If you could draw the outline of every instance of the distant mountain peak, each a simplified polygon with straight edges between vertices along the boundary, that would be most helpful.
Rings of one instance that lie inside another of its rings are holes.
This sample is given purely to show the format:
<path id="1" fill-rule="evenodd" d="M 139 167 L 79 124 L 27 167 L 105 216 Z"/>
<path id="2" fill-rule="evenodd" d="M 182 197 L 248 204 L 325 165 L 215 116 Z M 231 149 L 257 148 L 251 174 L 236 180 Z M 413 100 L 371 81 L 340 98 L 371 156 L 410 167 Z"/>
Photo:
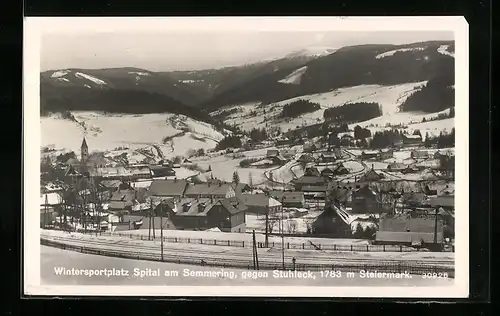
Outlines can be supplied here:
<path id="1" fill-rule="evenodd" d="M 310 47 L 295 51 L 285 56 L 285 58 L 307 57 L 320 57 L 328 55 L 334 53 L 337 49 L 329 47 L 321 47 L 317 46 L 319 47 Z"/>

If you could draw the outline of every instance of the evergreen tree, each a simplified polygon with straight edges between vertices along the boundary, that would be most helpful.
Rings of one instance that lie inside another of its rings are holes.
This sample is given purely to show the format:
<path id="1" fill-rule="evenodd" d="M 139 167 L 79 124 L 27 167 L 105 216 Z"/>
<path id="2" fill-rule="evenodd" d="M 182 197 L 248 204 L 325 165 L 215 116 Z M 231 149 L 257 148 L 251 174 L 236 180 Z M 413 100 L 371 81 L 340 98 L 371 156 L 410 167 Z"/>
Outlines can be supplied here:
<path id="1" fill-rule="evenodd" d="M 234 171 L 233 176 L 233 183 L 237 183 L 236 184 L 240 183 L 240 179 L 238 174 L 237 171 Z"/>

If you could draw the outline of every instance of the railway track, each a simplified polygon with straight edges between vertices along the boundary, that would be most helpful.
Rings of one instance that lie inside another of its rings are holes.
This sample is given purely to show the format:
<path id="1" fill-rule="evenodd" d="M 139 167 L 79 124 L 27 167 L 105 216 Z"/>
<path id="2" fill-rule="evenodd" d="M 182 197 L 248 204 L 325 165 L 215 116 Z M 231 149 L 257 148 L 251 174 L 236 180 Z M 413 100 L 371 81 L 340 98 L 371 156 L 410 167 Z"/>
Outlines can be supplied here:
<path id="1" fill-rule="evenodd" d="M 408 264 L 415 264 L 423 266 L 440 266 L 453 267 L 453 260 L 404 258 L 398 259 L 389 259 L 377 256 L 364 258 L 342 255 L 341 253 L 333 251 L 321 251 L 322 255 L 318 256 L 311 253 L 312 251 L 291 250 L 287 249 L 284 256 L 290 260 L 295 256 L 297 264 L 348 264 L 352 265 L 375 264 L 385 265 Z M 164 243 L 164 255 L 168 255 L 170 259 L 175 259 L 233 261 L 252 263 L 252 251 L 248 248 L 241 248 L 221 249 L 221 246 L 213 247 L 213 249 L 207 250 L 206 246 L 194 245 L 187 247 L 176 244 L 168 243 Z M 116 241 L 105 239 L 97 240 L 89 238 L 81 239 L 61 237 L 59 236 L 47 236 L 41 238 L 43 239 L 64 244 L 104 251 L 131 251 L 139 253 L 160 255 L 160 247 L 158 243 L 149 245 L 145 245 L 130 243 L 125 243 L 121 240 Z M 259 261 L 269 264 L 277 264 L 281 263 L 282 257 L 282 253 L 281 249 L 275 248 L 262 248 L 259 252 Z"/>

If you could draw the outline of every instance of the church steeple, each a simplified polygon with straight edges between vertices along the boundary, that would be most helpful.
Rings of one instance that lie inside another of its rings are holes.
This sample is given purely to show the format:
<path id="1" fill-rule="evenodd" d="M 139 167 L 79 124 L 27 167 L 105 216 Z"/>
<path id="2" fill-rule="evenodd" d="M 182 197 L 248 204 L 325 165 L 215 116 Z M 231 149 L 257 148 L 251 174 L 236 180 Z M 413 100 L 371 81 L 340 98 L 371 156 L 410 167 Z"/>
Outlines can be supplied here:
<path id="1" fill-rule="evenodd" d="M 85 138 L 84 136 L 81 146 L 81 162 L 83 165 L 86 161 L 88 157 L 88 146 Z"/>

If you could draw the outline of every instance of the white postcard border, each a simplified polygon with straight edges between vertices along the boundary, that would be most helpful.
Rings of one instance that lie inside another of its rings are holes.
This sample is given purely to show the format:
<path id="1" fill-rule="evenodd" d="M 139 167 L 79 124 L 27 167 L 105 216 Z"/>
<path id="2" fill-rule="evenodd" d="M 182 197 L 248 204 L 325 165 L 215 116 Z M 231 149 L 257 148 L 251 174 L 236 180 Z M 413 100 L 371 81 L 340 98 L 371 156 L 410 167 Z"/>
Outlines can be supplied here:
<path id="1" fill-rule="evenodd" d="M 466 298 L 469 291 L 469 223 L 468 138 L 469 134 L 468 121 L 468 24 L 464 17 L 412 17 L 258 17 L 148 18 L 144 17 L 78 18 L 25 17 L 23 81 L 23 142 L 24 198 L 23 202 L 24 288 L 24 295 L 73 296 L 213 296 L 282 297 L 367 297 L 380 298 L 385 297 L 414 298 Z M 39 200 L 40 122 L 39 110 L 40 36 L 42 32 L 69 32 L 73 34 L 80 32 L 95 32 L 96 29 L 102 32 L 129 31 L 140 32 L 169 32 L 217 31 L 231 32 L 252 31 L 402 31 L 453 31 L 455 36 L 455 80 L 456 180 L 455 186 L 456 224 L 455 280 L 453 286 L 405 287 L 372 286 L 368 287 L 260 286 L 74 286 L 45 286 L 40 284 L 40 271 L 39 208 L 37 204 Z"/>

